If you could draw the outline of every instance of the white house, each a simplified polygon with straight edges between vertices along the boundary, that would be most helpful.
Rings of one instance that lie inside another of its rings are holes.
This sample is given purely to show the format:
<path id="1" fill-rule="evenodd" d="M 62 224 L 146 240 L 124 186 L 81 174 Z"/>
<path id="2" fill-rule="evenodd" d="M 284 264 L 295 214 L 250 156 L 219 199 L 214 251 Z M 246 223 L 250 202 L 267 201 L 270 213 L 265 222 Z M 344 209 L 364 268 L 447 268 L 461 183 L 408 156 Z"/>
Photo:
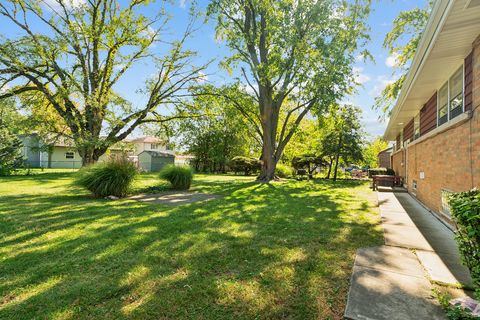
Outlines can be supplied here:
<path id="1" fill-rule="evenodd" d="M 23 145 L 22 152 L 26 165 L 32 168 L 38 167 L 45 168 L 61 168 L 76 169 L 82 167 L 82 160 L 71 139 L 64 137 L 59 137 L 49 144 L 43 142 L 37 134 L 20 135 Z M 132 139 L 125 139 L 124 141 L 132 144 L 132 151 L 128 152 L 129 157 L 140 166 L 138 162 L 138 155 L 144 151 L 161 151 L 169 153 L 175 156 L 174 150 L 167 150 L 166 145 L 163 141 L 155 137 L 148 136 Z M 104 156 L 100 157 L 99 161 L 104 161 L 111 154 L 124 152 L 125 150 L 113 145 Z"/>

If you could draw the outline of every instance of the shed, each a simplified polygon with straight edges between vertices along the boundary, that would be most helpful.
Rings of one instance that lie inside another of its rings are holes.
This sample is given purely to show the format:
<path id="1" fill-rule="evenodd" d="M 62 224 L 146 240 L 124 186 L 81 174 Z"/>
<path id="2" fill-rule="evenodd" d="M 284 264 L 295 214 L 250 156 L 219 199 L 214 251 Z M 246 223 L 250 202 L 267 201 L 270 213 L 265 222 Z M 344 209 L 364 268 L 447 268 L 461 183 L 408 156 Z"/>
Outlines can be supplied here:
<path id="1" fill-rule="evenodd" d="M 162 151 L 147 150 L 141 152 L 138 156 L 138 162 L 139 166 L 143 171 L 150 172 L 156 172 L 161 170 L 165 166 L 169 164 L 174 164 L 175 160 L 175 156 L 174 154 Z"/>

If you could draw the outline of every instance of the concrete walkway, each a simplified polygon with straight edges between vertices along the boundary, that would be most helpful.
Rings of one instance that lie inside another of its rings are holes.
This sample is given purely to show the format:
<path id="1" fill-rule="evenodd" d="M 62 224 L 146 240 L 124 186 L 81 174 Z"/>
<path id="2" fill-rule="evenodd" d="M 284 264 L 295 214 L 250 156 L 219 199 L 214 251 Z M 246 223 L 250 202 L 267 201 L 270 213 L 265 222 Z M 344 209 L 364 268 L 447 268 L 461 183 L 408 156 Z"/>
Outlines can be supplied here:
<path id="1" fill-rule="evenodd" d="M 366 248 L 359 249 L 356 256 L 345 315 L 346 319 L 378 320 L 385 319 L 399 320 L 420 319 L 446 319 L 444 312 L 432 296 L 432 283 L 455 287 L 461 286 L 472 287 L 472 281 L 467 268 L 460 264 L 460 256 L 453 236 L 453 232 L 444 225 L 407 193 L 378 192 L 378 202 L 384 231 L 385 245 L 380 247 Z"/>

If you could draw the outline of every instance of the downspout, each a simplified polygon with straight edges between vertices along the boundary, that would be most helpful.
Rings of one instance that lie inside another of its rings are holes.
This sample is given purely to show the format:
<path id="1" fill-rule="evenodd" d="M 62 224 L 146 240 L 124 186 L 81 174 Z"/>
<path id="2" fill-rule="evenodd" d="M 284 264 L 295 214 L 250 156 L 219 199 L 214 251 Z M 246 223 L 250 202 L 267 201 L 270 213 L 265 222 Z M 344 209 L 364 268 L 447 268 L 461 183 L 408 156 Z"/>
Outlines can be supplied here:
<path id="1" fill-rule="evenodd" d="M 405 182 L 404 186 L 407 190 L 408 192 L 408 147 L 409 141 L 407 141 L 405 148 Z"/>

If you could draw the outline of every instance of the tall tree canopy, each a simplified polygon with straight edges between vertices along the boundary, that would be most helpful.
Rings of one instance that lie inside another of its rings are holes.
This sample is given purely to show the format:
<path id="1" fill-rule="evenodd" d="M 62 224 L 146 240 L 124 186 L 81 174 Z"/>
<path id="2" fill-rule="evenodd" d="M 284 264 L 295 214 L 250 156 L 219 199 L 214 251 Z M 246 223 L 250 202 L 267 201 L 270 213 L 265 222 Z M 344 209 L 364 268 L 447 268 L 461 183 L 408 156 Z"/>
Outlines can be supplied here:
<path id="1" fill-rule="evenodd" d="M 0 98 L 16 97 L 34 99 L 56 112 L 67 128 L 62 133 L 71 136 L 85 165 L 94 162 L 113 144 L 122 140 L 142 123 L 169 121 L 170 117 L 163 116 L 156 110 L 159 105 L 172 105 L 172 110 L 179 106 L 178 99 L 188 84 L 203 77 L 202 68 L 191 66 L 194 52 L 184 49 L 185 42 L 194 28 L 193 22 L 188 25 L 179 39 L 174 41 L 159 36 L 164 35 L 169 21 L 163 6 L 159 6 L 158 13 L 154 19 L 144 15 L 144 7 L 153 1 L 147 0 L 132 0 L 128 1 L 104 0 L 73 1 L 68 0 L 5 0 L 0 3 L 0 17 L 9 21 L 8 33 L 0 37 Z M 115 90 L 118 83 L 132 67 L 140 62 L 155 65 L 154 73 L 139 90 L 146 96 L 145 103 L 139 106 L 127 100 Z M 151 54 L 154 45 L 158 54 Z"/>
<path id="2" fill-rule="evenodd" d="M 262 171 L 258 179 L 267 182 L 275 178 L 275 167 L 289 141 L 295 132 L 295 128 L 308 113 L 321 113 L 322 108 L 330 104 L 349 92 L 354 81 L 352 67 L 355 60 L 355 55 L 368 38 L 365 22 L 370 10 L 370 0 L 358 0 L 351 2 L 337 0 L 307 0 L 303 1 L 283 0 L 213 0 L 209 7 L 209 14 L 217 18 L 217 36 L 225 41 L 234 53 L 225 60 L 223 65 L 231 69 L 237 66 L 245 84 L 249 86 L 258 104 L 257 115 L 262 143 Z M 281 112 L 288 100 L 290 107 L 283 122 L 279 121 Z M 294 125 L 289 127 L 292 120 Z"/>
<path id="3" fill-rule="evenodd" d="M 191 112 L 196 112 L 200 116 L 177 122 L 177 135 L 180 139 L 180 145 L 186 149 L 189 153 L 195 156 L 194 164 L 197 171 L 221 172 L 225 172 L 227 163 L 236 156 L 256 156 L 258 159 L 258 145 L 259 147 L 258 135 L 255 131 L 252 124 L 243 117 L 232 101 L 219 95 L 202 95 L 195 97 Z M 252 100 L 242 99 L 244 100 L 235 100 L 235 103 L 241 103 L 242 109 L 246 111 L 253 109 L 255 105 Z M 224 88 L 224 90 L 232 91 L 239 88 Z"/>
<path id="4" fill-rule="evenodd" d="M 354 106 L 348 105 L 341 106 L 333 105 L 330 110 L 328 116 L 324 117 L 320 121 L 326 121 L 332 129 L 323 136 L 321 143 L 321 154 L 325 157 L 329 158 L 329 169 L 326 177 L 329 179 L 333 168 L 333 179 L 336 180 L 337 178 L 338 167 L 340 160 L 346 165 L 363 161 L 363 154 L 362 154 L 365 135 L 360 122 L 362 112 L 360 108 Z"/>
<path id="5" fill-rule="evenodd" d="M 384 41 L 383 46 L 389 50 L 389 54 L 393 57 L 395 61 L 394 70 L 392 75 L 396 80 L 390 83 L 384 88 L 379 96 L 375 98 L 375 108 L 381 111 L 388 116 L 399 94 L 404 82 L 411 63 L 418 47 L 422 34 L 427 24 L 431 9 L 434 1 L 430 0 L 425 8 L 416 8 L 400 12 L 398 16 L 394 19 L 391 31 L 386 34 Z"/>

